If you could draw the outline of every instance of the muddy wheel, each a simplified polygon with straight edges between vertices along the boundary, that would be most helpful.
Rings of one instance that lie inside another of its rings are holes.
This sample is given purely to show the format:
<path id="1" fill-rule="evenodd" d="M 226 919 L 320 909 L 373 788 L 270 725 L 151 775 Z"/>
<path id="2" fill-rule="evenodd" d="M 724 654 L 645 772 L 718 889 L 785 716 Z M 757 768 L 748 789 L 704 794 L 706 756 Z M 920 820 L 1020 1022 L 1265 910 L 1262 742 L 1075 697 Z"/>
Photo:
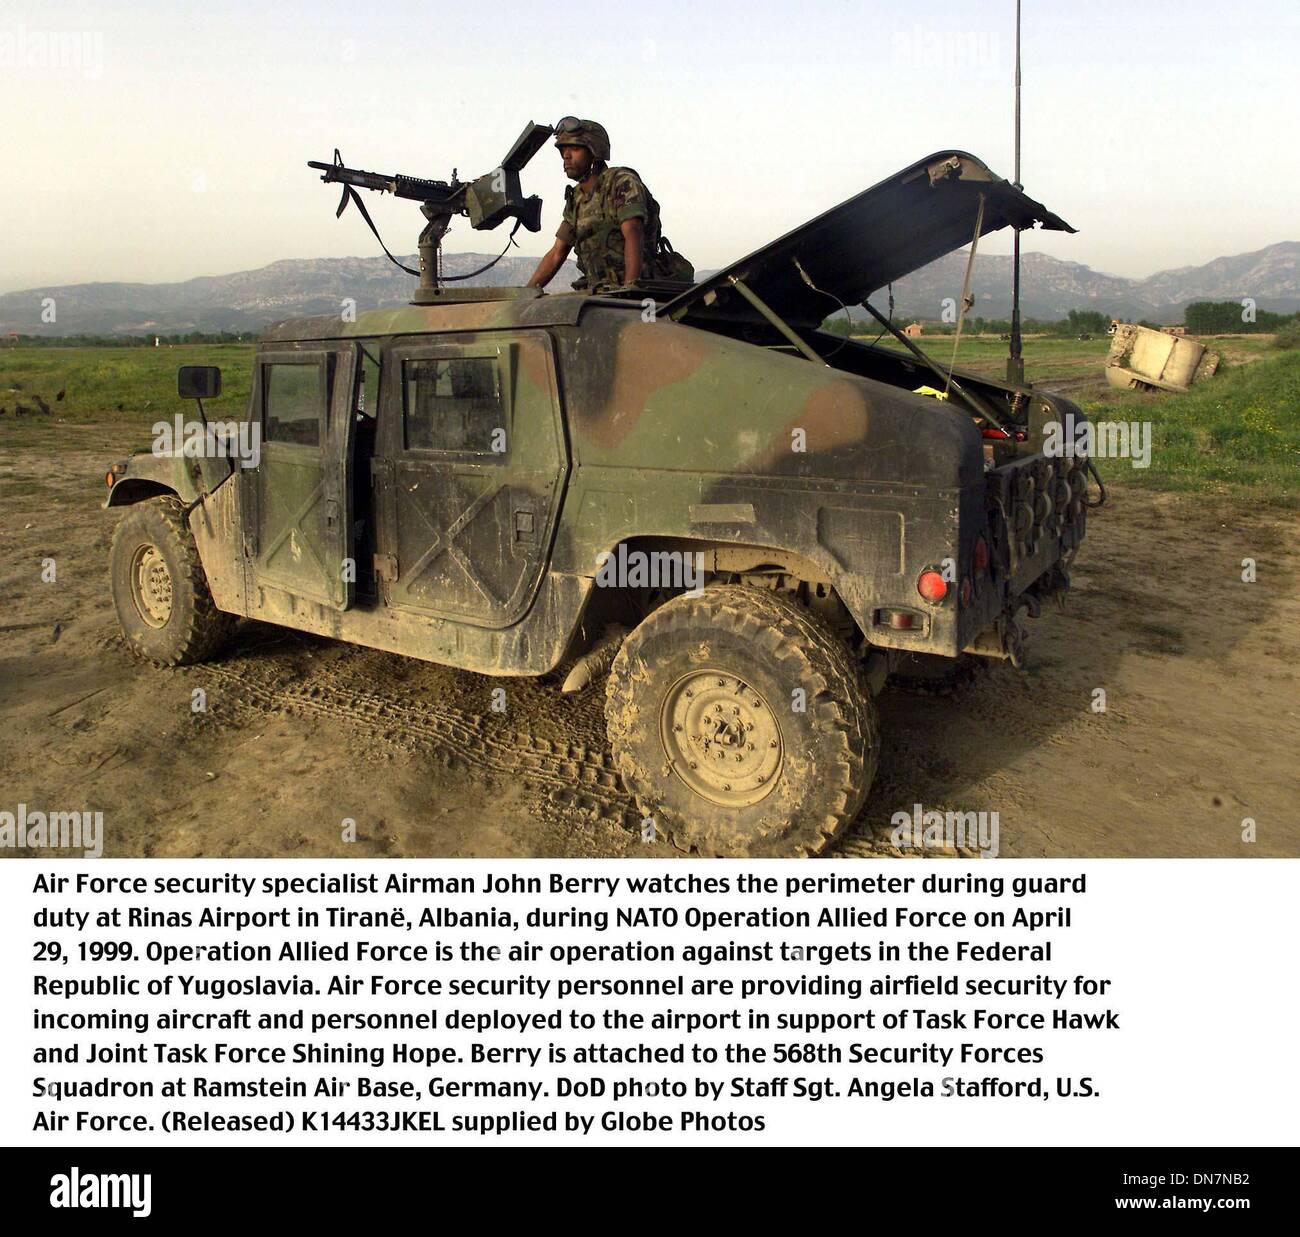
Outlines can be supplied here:
<path id="1" fill-rule="evenodd" d="M 889 676 L 888 685 L 911 694 L 946 697 L 960 693 L 973 684 L 988 667 L 988 659 L 964 653 L 954 659 L 926 654 L 903 654 L 896 668 Z"/>
<path id="2" fill-rule="evenodd" d="M 115 529 L 110 552 L 111 591 L 120 626 L 132 653 L 157 665 L 172 666 L 203 661 L 215 655 L 226 642 L 234 626 L 234 617 L 218 610 L 212 599 L 196 545 L 186 522 L 182 504 L 176 498 L 160 497 L 132 506 Z"/>
<path id="3" fill-rule="evenodd" d="M 875 710 L 857 665 L 846 646 L 823 622 L 796 602 L 766 590 L 744 586 L 721 586 L 668 602 L 648 616 L 622 644 L 607 682 L 606 722 L 617 766 L 641 810 L 680 847 L 708 855 L 769 856 L 819 853 L 858 814 L 874 776 L 879 747 Z"/>

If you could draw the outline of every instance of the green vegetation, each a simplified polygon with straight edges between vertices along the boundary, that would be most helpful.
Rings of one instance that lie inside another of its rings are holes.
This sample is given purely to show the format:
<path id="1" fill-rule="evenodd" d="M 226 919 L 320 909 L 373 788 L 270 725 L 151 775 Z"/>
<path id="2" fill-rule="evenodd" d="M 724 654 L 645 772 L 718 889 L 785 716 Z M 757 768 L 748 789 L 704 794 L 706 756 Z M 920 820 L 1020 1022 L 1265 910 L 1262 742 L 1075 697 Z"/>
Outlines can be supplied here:
<path id="1" fill-rule="evenodd" d="M 37 335 L 17 333 L 7 341 L 7 346 L 64 348 L 73 347 L 155 347 L 155 338 L 163 345 L 249 342 L 257 338 L 255 332 L 193 332 L 178 334 L 117 334 Z"/>
<path id="2" fill-rule="evenodd" d="M 1057 321 L 1022 318 L 1021 334 L 1048 334 L 1073 338 L 1083 334 L 1104 334 L 1112 321 L 1111 315 L 1089 310 L 1071 310 L 1067 318 Z M 840 312 L 822 323 L 823 329 L 841 336 L 878 336 L 883 329 L 877 321 L 870 318 L 849 320 Z M 974 315 L 966 318 L 963 325 L 963 336 L 991 334 L 997 336 L 1010 335 L 1011 321 Z M 900 330 L 912 323 L 921 323 L 925 335 L 954 335 L 957 324 L 917 318 L 913 316 L 896 315 L 892 323 Z"/>
<path id="3" fill-rule="evenodd" d="M 1093 378 L 1098 389 L 1104 387 L 1103 367 L 1112 340 L 1105 334 L 1086 340 L 1050 334 L 1027 334 L 1022 343 L 1028 379 L 1035 384 L 1049 384 Z M 957 368 L 998 379 L 1005 378 L 1008 343 L 997 335 L 979 335 L 963 333 L 957 358 Z M 1230 335 L 1200 339 L 1212 350 L 1222 355 L 1224 368 L 1270 354 L 1272 338 L 1268 336 Z M 939 364 L 947 365 L 952 356 L 952 335 L 931 335 L 928 330 L 917 341 Z M 878 345 L 901 351 L 903 346 L 887 335 Z"/>
<path id="4" fill-rule="evenodd" d="M 1193 302 L 1186 305 L 1184 320 L 1188 333 L 1193 335 L 1237 333 L 1248 334 L 1274 332 L 1287 325 L 1295 326 L 1300 320 L 1295 314 L 1287 315 L 1261 310 L 1256 311 L 1248 322 L 1244 317 L 1245 309 L 1240 300 L 1215 302 Z"/>
<path id="5" fill-rule="evenodd" d="M 1066 319 L 1056 325 L 1057 334 L 1076 335 L 1086 334 L 1101 335 L 1106 333 L 1112 320 L 1112 315 L 1093 310 L 1071 309 Z"/>
<path id="6" fill-rule="evenodd" d="M 75 423 L 135 420 L 148 423 L 192 410 L 192 404 L 176 394 L 176 372 L 180 365 L 219 365 L 223 371 L 223 395 L 208 405 L 211 412 L 224 417 L 241 416 L 247 406 L 253 344 L 212 344 L 136 348 L 7 346 L 0 349 L 0 425 L 28 419 L 27 413 L 19 418 L 17 409 L 38 410 L 40 398 L 50 410 L 50 416 L 35 414 L 30 419 L 44 423 L 56 418 Z"/>
<path id="7" fill-rule="evenodd" d="M 1084 405 L 1095 421 L 1152 422 L 1153 440 L 1150 469 L 1133 469 L 1125 459 L 1098 462 L 1105 480 L 1165 489 L 1209 493 L 1285 507 L 1300 507 L 1300 351 L 1293 350 L 1232 368 L 1182 394 L 1125 392 Z"/>
<path id="8" fill-rule="evenodd" d="M 822 328 L 838 336 L 873 337 L 881 334 L 883 327 L 873 318 L 855 318 L 850 320 L 840 312 L 823 321 Z M 986 318 L 982 316 L 967 316 L 963 326 L 963 336 L 987 334 L 1004 335 L 1010 332 L 1009 320 Z M 896 314 L 892 324 L 900 330 L 913 323 L 921 322 L 925 335 L 953 335 L 957 329 L 955 324 Z M 1024 318 L 1022 322 L 1022 333 L 1066 333 L 1057 329 L 1063 324 Z M 1109 325 L 1110 318 L 1106 318 L 1101 330 Z M 884 339 L 891 338 L 886 331 Z"/>
<path id="9" fill-rule="evenodd" d="M 1185 324 L 1189 334 L 1200 336 L 1222 334 L 1266 334 L 1300 325 L 1300 315 L 1285 315 L 1260 310 L 1252 322 L 1242 321 L 1243 307 L 1239 301 L 1190 303 L 1185 309 Z M 1026 318 L 1022 320 L 1022 334 L 1047 334 L 1070 338 L 1106 335 L 1113 317 L 1110 313 L 1087 309 L 1072 309 L 1064 319 L 1054 321 Z M 882 329 L 874 319 L 848 319 L 839 313 L 826 320 L 822 328 L 838 335 L 875 337 Z M 966 318 L 962 334 L 1008 336 L 1010 321 L 974 315 Z M 900 329 L 914 322 L 921 322 L 925 336 L 952 335 L 956 329 L 955 323 L 946 323 L 899 315 L 893 323 Z M 1161 324 L 1142 319 L 1138 325 L 1160 330 Z"/>
<path id="10" fill-rule="evenodd" d="M 1300 348 L 1300 318 L 1278 331 L 1273 340 L 1273 347 L 1287 349 Z"/>

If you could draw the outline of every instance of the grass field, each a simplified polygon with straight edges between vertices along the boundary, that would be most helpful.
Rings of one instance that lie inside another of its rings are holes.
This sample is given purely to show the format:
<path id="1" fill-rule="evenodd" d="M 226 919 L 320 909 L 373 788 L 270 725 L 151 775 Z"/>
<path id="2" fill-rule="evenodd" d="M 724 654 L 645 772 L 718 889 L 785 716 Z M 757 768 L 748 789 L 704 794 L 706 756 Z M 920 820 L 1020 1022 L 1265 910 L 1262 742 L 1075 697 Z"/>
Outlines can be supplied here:
<path id="1" fill-rule="evenodd" d="M 1086 407 L 1096 421 L 1152 422 L 1153 446 L 1149 469 L 1134 469 L 1125 460 L 1107 461 L 1100 468 L 1105 479 L 1163 489 L 1209 493 L 1285 507 L 1300 507 L 1300 350 L 1286 350 L 1252 364 L 1231 367 L 1183 395 L 1110 392 L 1104 401 Z"/>
<path id="2" fill-rule="evenodd" d="M 165 419 L 191 406 L 176 394 L 176 371 L 180 365 L 219 365 L 223 371 L 223 395 L 210 406 L 225 417 L 242 417 L 247 404 L 253 347 L 250 343 L 219 345 L 180 345 L 169 347 L 5 347 L 0 350 L 0 408 L 7 409 L 0 423 L 14 421 L 17 404 L 34 407 L 36 395 L 43 398 L 56 416 L 73 423 Z M 55 401 L 59 390 L 66 391 L 63 400 Z"/>
<path id="3" fill-rule="evenodd" d="M 1102 369 L 1110 344 L 1109 336 L 1099 336 L 1089 340 L 1031 335 L 1022 340 L 1027 377 L 1031 382 L 1046 383 L 1092 378 L 1103 381 Z M 974 336 L 962 335 L 956 366 L 990 377 L 1005 378 L 1009 343 L 994 335 Z M 1200 337 L 1212 350 L 1221 353 L 1228 368 L 1268 354 L 1271 347 L 1272 335 Z M 918 341 L 932 358 L 946 366 L 952 358 L 953 336 L 929 335 Z M 881 342 L 901 351 L 903 347 L 887 335 Z"/>
<path id="4" fill-rule="evenodd" d="M 1216 377 L 1183 395 L 1131 393 L 1108 388 L 1101 373 L 1109 338 L 1082 340 L 1030 335 L 1023 344 L 1028 379 L 1067 392 L 1096 420 L 1150 422 L 1154 445 L 1149 469 L 1133 469 L 1126 460 L 1101 462 L 1107 482 L 1244 497 L 1282 506 L 1300 506 L 1300 350 L 1272 350 L 1270 335 L 1213 337 L 1205 342 L 1224 355 L 1225 365 Z M 67 348 L 10 346 L 0 350 L 0 438 L 18 444 L 50 435 L 51 420 L 112 425 L 138 432 L 141 447 L 147 445 L 150 424 L 190 409 L 176 394 L 175 371 L 182 364 L 215 364 L 223 369 L 224 395 L 208 405 L 213 414 L 227 419 L 242 415 L 248 400 L 252 344 L 136 348 Z M 962 337 L 958 366 L 996 378 L 1005 375 L 1006 342 L 992 335 Z M 952 337 L 933 335 L 920 342 L 936 360 L 945 365 L 951 357 Z M 33 408 L 38 394 L 52 410 L 52 416 L 15 416 L 17 405 Z"/>

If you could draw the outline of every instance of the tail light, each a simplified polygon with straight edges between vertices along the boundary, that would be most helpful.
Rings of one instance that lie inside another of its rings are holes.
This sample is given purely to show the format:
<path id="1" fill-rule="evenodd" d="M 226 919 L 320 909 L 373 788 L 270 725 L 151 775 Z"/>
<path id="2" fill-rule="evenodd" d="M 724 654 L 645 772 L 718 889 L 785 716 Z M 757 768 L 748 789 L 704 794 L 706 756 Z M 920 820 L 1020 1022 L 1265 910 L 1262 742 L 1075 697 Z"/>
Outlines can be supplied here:
<path id="1" fill-rule="evenodd" d="M 948 592 L 948 583 L 939 572 L 930 569 L 922 572 L 918 579 L 917 588 L 921 597 L 930 602 L 935 603 L 942 601 Z"/>
<path id="2" fill-rule="evenodd" d="M 983 536 L 979 536 L 974 543 L 972 561 L 976 571 L 986 570 L 989 564 L 989 549 L 987 541 Z"/>
<path id="3" fill-rule="evenodd" d="M 1007 441 L 1024 442 L 1027 438 L 1027 432 L 1020 430 L 1009 432 L 998 427 L 984 426 L 981 432 L 983 438 L 999 441 Z"/>
<path id="4" fill-rule="evenodd" d="M 876 627 L 887 627 L 897 631 L 916 631 L 924 634 L 927 630 L 927 618 L 922 612 L 903 609 L 881 609 L 873 612 L 873 622 Z"/>

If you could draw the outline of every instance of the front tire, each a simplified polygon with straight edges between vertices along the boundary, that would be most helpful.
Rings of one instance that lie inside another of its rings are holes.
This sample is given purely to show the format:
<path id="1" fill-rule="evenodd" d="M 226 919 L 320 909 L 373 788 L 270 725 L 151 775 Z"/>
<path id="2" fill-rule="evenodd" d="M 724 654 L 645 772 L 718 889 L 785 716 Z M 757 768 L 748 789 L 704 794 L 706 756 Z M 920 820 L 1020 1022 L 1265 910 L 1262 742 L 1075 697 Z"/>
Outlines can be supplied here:
<path id="1" fill-rule="evenodd" d="M 762 588 L 729 585 L 709 588 L 699 597 L 679 596 L 653 612 L 627 637 L 614 661 L 607 685 L 606 721 L 617 767 L 639 806 L 682 849 L 727 856 L 782 856 L 819 854 L 858 815 L 873 779 L 880 749 L 874 704 L 849 649 L 822 621 L 794 600 Z"/>
<path id="2" fill-rule="evenodd" d="M 123 517 L 113 535 L 110 553 L 110 579 L 112 596 L 121 629 L 131 651 L 142 659 L 163 667 L 190 664 L 210 659 L 225 645 L 234 627 L 235 617 L 218 610 L 213 601 L 195 541 L 186 521 L 183 504 L 174 497 L 158 497 L 132 506 Z"/>

